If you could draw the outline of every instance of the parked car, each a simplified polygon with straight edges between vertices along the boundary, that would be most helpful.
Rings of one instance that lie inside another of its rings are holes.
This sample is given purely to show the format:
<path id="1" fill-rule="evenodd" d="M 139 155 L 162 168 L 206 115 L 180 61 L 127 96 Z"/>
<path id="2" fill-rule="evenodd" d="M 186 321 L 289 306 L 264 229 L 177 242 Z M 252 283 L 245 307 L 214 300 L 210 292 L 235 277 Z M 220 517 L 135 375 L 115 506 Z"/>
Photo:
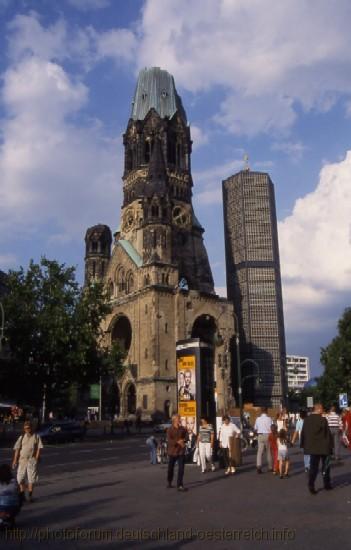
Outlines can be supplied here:
<path id="1" fill-rule="evenodd" d="M 86 431 L 85 426 L 78 422 L 68 422 L 55 422 L 44 424 L 41 426 L 37 433 L 41 438 L 44 443 L 56 443 L 71 442 L 77 440 L 83 440 Z"/>

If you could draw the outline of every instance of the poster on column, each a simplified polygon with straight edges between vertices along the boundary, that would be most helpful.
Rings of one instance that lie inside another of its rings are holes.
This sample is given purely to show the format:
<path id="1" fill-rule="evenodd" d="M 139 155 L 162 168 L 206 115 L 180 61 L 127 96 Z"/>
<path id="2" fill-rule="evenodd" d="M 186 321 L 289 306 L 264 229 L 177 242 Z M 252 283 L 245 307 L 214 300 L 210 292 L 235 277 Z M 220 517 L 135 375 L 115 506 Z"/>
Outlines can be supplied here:
<path id="1" fill-rule="evenodd" d="M 178 357 L 177 362 L 177 378 L 178 400 L 178 412 L 181 418 L 182 425 L 186 428 L 190 439 L 196 434 L 197 427 L 196 422 L 196 359 L 195 355 Z"/>

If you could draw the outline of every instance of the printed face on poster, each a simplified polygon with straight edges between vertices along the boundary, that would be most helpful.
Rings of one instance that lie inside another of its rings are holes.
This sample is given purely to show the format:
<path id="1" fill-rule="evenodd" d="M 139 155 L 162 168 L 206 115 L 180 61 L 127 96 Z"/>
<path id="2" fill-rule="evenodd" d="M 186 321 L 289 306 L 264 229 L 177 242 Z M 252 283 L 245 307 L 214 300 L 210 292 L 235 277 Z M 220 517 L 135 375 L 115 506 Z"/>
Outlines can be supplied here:
<path id="1" fill-rule="evenodd" d="M 196 365 L 196 360 L 195 356 L 185 356 L 177 358 L 177 370 L 178 392 L 178 412 L 181 418 L 181 423 L 187 430 L 190 438 L 196 433 L 196 373 L 195 369 Z"/>

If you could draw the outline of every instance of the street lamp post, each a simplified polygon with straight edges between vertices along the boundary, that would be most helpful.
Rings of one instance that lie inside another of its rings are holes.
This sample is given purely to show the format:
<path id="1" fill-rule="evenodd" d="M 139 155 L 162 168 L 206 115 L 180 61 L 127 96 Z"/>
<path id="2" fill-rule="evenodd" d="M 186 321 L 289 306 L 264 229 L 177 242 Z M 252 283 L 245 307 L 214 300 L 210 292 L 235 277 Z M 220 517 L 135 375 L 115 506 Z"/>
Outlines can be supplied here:
<path id="1" fill-rule="evenodd" d="M 239 326 L 238 317 L 233 310 L 234 325 L 235 331 L 236 353 L 237 370 L 238 382 L 238 397 L 240 413 L 240 423 L 242 429 L 242 410 L 243 406 L 242 397 L 242 376 L 241 372 L 240 353 L 240 345 Z"/>

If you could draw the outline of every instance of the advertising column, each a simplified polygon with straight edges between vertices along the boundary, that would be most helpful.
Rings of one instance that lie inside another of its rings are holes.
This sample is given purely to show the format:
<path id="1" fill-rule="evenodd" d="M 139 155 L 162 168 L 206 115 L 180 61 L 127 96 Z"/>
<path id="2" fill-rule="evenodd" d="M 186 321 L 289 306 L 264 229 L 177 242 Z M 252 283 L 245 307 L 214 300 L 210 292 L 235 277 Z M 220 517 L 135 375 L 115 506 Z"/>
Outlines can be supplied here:
<path id="1" fill-rule="evenodd" d="M 196 382 L 196 355 L 189 355 L 187 356 L 182 356 L 177 358 L 178 405 L 178 412 L 181 417 L 182 424 L 186 426 L 189 431 L 193 430 L 196 434 L 197 422 Z"/>

